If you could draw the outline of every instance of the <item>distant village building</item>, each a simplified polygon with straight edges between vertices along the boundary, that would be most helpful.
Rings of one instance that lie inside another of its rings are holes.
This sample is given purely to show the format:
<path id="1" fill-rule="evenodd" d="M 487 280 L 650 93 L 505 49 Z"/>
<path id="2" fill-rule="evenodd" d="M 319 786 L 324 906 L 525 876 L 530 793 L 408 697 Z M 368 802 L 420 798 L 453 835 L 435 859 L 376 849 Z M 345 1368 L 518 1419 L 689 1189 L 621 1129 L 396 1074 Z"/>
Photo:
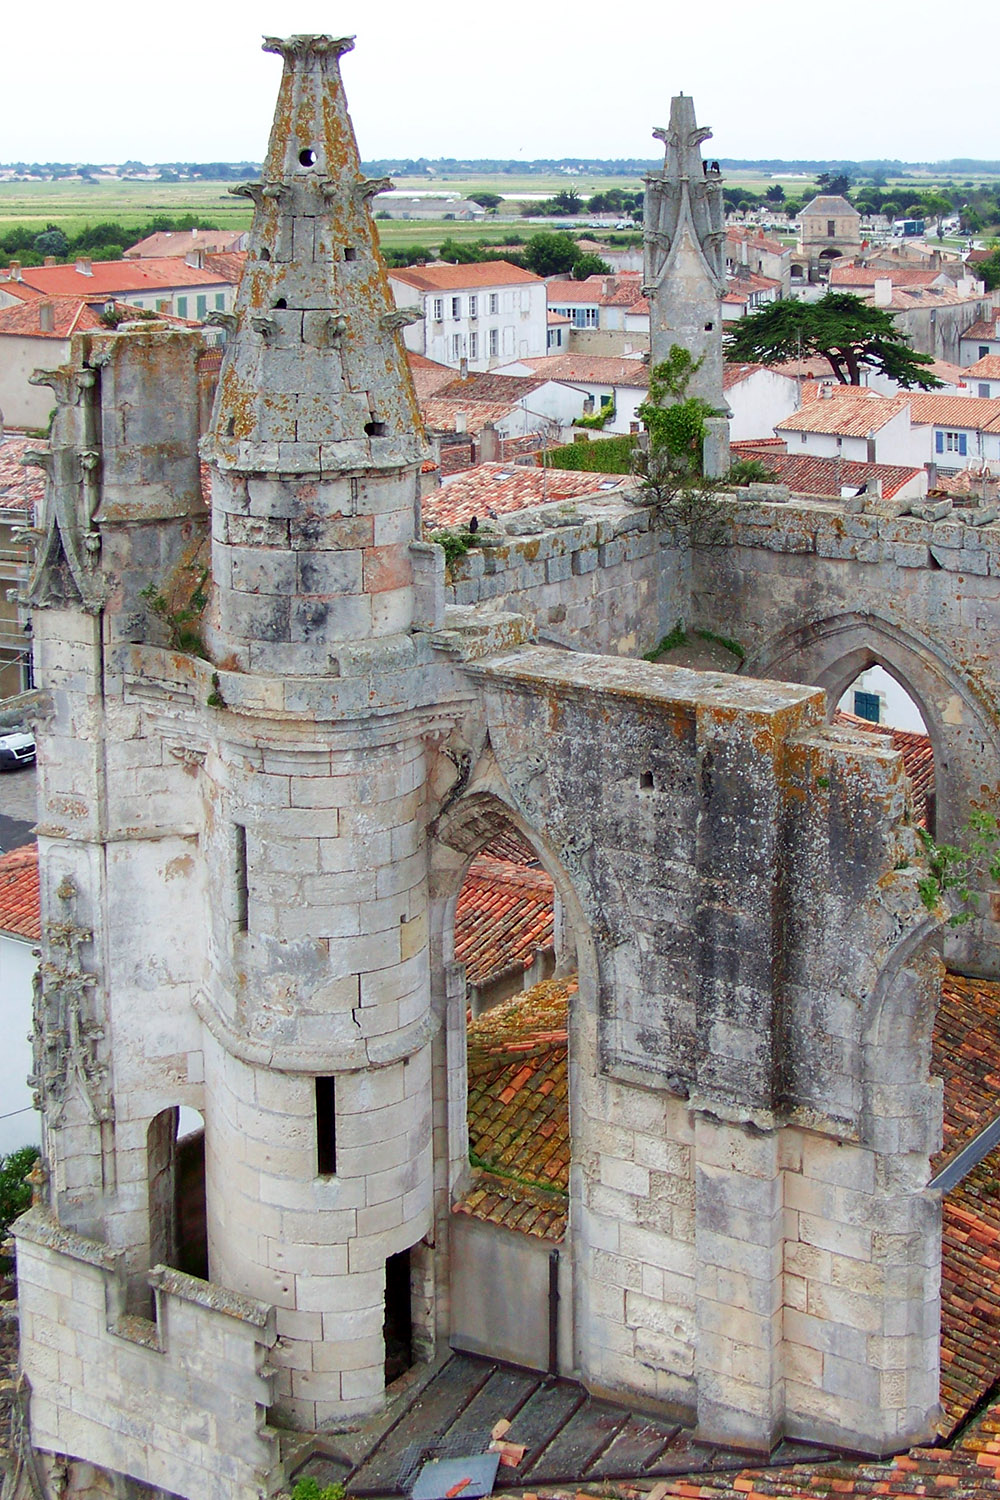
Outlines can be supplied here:
<path id="1" fill-rule="evenodd" d="M 243 254 L 229 253 L 218 256 L 189 251 L 191 262 L 179 256 L 113 261 L 102 261 L 80 258 L 73 264 L 26 267 L 13 260 L 5 272 L 0 271 L 0 309 L 43 297 L 76 297 L 92 306 L 117 300 L 142 309 L 202 321 L 213 311 L 230 312 L 243 267 Z"/>
<path id="2" fill-rule="evenodd" d="M 422 315 L 403 330 L 406 348 L 458 369 L 465 363 L 470 371 L 485 371 L 515 357 L 538 357 L 547 351 L 547 307 L 545 282 L 534 274 L 502 260 L 460 265 L 447 264 L 391 269 L 388 277 L 398 308 L 416 307 Z"/>
<path id="3" fill-rule="evenodd" d="M 161 231 L 151 234 L 124 251 L 124 259 L 155 259 L 169 257 L 184 257 L 194 251 L 210 254 L 245 251 L 248 238 L 248 231 L 238 230 L 201 229 L 195 228 L 188 231 Z"/>
<path id="4" fill-rule="evenodd" d="M 827 280 L 831 263 L 844 255 L 855 255 L 861 251 L 860 213 L 841 195 L 818 195 L 803 207 L 799 215 L 799 234 L 797 250 L 791 266 L 791 281 L 799 283 Z"/>

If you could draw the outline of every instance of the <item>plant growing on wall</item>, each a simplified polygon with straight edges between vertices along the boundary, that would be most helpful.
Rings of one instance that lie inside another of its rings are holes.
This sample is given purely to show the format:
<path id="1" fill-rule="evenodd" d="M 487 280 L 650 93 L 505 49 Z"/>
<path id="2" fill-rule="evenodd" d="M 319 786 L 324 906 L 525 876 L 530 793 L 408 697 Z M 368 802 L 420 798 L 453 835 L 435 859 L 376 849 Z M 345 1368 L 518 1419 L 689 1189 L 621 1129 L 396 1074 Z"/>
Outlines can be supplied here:
<path id="1" fill-rule="evenodd" d="M 917 829 L 926 862 L 927 873 L 919 879 L 917 887 L 920 898 L 926 908 L 933 913 L 949 896 L 960 906 L 948 919 L 949 925 L 955 927 L 965 924 L 977 914 L 977 894 L 973 889 L 973 880 L 986 872 L 995 884 L 1000 884 L 1000 822 L 994 814 L 980 809 L 973 809 L 963 831 L 964 847 L 937 842 L 926 829 Z"/>
<path id="2" fill-rule="evenodd" d="M 728 509 L 716 494 L 719 481 L 705 478 L 701 469 L 706 419 L 715 413 L 706 401 L 686 395 L 689 382 L 700 366 L 687 349 L 674 344 L 666 359 L 651 369 L 648 398 L 637 410 L 648 434 L 648 447 L 635 451 L 632 470 L 640 477 L 640 489 L 646 503 L 653 507 L 658 521 L 670 531 L 675 541 L 694 545 L 719 545 L 728 538 Z"/>

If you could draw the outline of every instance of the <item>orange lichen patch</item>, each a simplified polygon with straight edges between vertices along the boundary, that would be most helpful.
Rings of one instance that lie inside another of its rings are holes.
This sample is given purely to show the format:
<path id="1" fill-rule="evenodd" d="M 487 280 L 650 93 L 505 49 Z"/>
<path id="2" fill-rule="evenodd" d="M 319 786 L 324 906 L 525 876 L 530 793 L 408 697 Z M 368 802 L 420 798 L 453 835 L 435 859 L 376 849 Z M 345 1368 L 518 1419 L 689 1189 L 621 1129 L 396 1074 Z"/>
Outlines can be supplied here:
<path id="1" fill-rule="evenodd" d="M 507 1194 L 513 1196 L 522 1185 L 565 1196 L 568 1192 L 570 1150 L 568 1105 L 567 1030 L 568 999 L 578 988 L 574 977 L 559 981 L 546 981 L 490 1010 L 470 1024 L 468 1036 L 468 1111 L 470 1154 L 475 1163 L 507 1184 Z"/>
<path id="2" fill-rule="evenodd" d="M 466 965 L 468 983 L 481 985 L 518 964 L 524 969 L 532 963 L 536 950 L 551 948 L 553 941 L 553 881 L 544 871 L 479 855 L 471 865 L 458 898 L 455 928 L 455 958 Z"/>

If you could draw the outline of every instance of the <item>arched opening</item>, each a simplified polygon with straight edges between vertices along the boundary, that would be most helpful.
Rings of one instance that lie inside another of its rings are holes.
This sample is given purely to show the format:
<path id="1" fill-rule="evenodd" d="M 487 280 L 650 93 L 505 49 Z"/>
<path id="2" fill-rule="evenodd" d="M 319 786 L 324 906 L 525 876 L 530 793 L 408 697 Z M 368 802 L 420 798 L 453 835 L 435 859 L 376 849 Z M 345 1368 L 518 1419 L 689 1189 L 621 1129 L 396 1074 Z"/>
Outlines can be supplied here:
<path id="1" fill-rule="evenodd" d="M 198 1111 L 187 1107 L 171 1106 L 161 1111 L 151 1120 L 147 1132 L 147 1165 L 150 1265 L 162 1264 L 196 1277 L 208 1280 L 204 1122 Z"/>
<path id="2" fill-rule="evenodd" d="M 879 663 L 875 662 L 858 675 L 838 700 L 834 722 L 862 731 L 888 734 L 895 748 L 901 753 L 911 788 L 915 823 L 934 834 L 936 830 L 936 808 L 933 747 L 920 706 L 902 684 Z"/>
<path id="3" fill-rule="evenodd" d="M 447 1281 L 450 1303 L 447 1334 L 454 1346 L 547 1371 L 573 1359 L 573 1278 L 571 1244 L 572 1072 L 569 1059 L 579 1037 L 596 1052 L 596 968 L 576 895 L 544 845 L 497 796 L 480 792 L 465 797 L 438 834 L 432 931 L 441 1002 L 447 1018 L 445 1038 L 449 1115 L 446 1207 L 438 1222 L 438 1244 L 448 1244 Z"/>
<path id="4" fill-rule="evenodd" d="M 793 263 L 790 268 L 791 281 L 794 283 L 801 283 L 807 279 L 807 269 L 802 263 Z"/>

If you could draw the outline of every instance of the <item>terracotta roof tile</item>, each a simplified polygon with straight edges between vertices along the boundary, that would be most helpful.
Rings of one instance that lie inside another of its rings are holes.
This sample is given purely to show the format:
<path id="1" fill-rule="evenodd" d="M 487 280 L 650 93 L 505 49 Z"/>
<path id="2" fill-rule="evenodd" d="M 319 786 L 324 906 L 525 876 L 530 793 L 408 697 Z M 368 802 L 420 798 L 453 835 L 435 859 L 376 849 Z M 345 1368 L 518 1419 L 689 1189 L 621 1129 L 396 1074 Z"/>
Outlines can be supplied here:
<path id="1" fill-rule="evenodd" d="M 545 981 L 487 1011 L 468 1026 L 468 1115 L 471 1158 L 479 1169 L 468 1192 L 454 1206 L 456 1211 L 550 1240 L 561 1240 L 566 1230 L 570 1155 L 568 1101 L 567 1037 L 567 1002 L 578 987 L 575 978 Z"/>
<path id="2" fill-rule="evenodd" d="M 403 268 L 392 268 L 389 272 L 390 279 L 399 281 L 418 290 L 433 291 L 456 291 L 519 284 L 542 284 L 542 278 L 502 260 L 455 265 L 446 264 Z"/>
<path id="3" fill-rule="evenodd" d="M 912 424 L 962 428 L 993 432 L 1000 431 L 1000 398 L 988 398 L 969 396 L 956 396 L 932 392 L 924 393 L 912 392 L 906 399 L 910 402 Z"/>
<path id="4" fill-rule="evenodd" d="M 43 440 L 9 436 L 0 442 L 0 512 L 14 511 L 33 519 L 36 509 L 44 499 L 45 483 L 44 471 L 38 468 L 24 466 L 20 460 L 28 449 L 45 450 L 49 445 Z"/>
<path id="5" fill-rule="evenodd" d="M 67 339 L 73 332 L 101 330 L 107 326 L 101 322 L 98 312 L 78 295 L 73 296 L 37 297 L 14 306 L 0 308 L 0 335 L 15 335 Z M 42 309 L 51 309 L 52 327 L 48 329 L 42 327 Z"/>
<path id="6" fill-rule="evenodd" d="M 732 445 L 740 458 L 757 458 L 768 467 L 777 482 L 788 484 L 792 492 L 839 498 L 844 487 L 860 490 L 872 481 L 881 480 L 883 498 L 890 499 L 904 486 L 922 473 L 920 466 L 910 467 L 863 462 L 802 454 L 786 454 L 765 440 L 761 442 L 745 442 Z M 783 451 L 784 443 L 778 438 L 779 449 Z"/>
<path id="7" fill-rule="evenodd" d="M 504 402 L 511 404 L 522 400 L 546 383 L 545 376 L 527 376 L 509 375 L 485 372 L 472 372 L 462 378 L 453 369 L 451 382 L 440 386 L 435 393 L 441 400 L 461 402 L 489 403 Z"/>
<path id="8" fill-rule="evenodd" d="M 407 351 L 407 360 L 418 401 L 422 403 L 442 387 L 454 381 L 456 372 L 453 367 L 441 364 L 412 351 Z"/>
<path id="9" fill-rule="evenodd" d="M 435 529 L 466 524 L 474 516 L 484 518 L 493 513 L 499 516 L 546 503 L 565 501 L 596 493 L 606 485 L 610 491 L 630 482 L 628 476 L 616 476 L 593 472 L 485 463 L 465 471 L 424 498 L 422 504 L 424 523 L 428 528 Z"/>
<path id="10" fill-rule="evenodd" d="M 890 269 L 871 266 L 859 266 L 848 263 L 833 266 L 830 273 L 830 287 L 844 286 L 873 288 L 876 280 L 891 280 L 894 286 L 928 286 L 941 275 L 940 269 L 895 266 Z"/>
<path id="11" fill-rule="evenodd" d="M 987 355 L 961 371 L 963 377 L 973 379 L 978 378 L 985 379 L 1000 380 L 1000 355 Z"/>
<path id="12" fill-rule="evenodd" d="M 865 437 L 872 431 L 878 431 L 907 407 L 909 397 L 885 397 L 858 387 L 852 397 L 845 395 L 838 398 L 817 400 L 774 425 L 775 433 L 783 431 L 832 434 Z M 972 398 L 951 398 L 962 401 Z"/>
<path id="13" fill-rule="evenodd" d="M 998 310 L 995 318 L 978 321 L 962 332 L 960 336 L 960 341 L 984 340 L 993 341 L 1000 339 L 1000 310 Z"/>
<path id="14" fill-rule="evenodd" d="M 12 850 L 0 856 L 0 931 L 36 941 L 41 939 L 38 844 L 29 844 Z"/>
<path id="15" fill-rule="evenodd" d="M 455 922 L 455 959 L 465 964 L 468 983 L 480 986 L 513 967 L 528 968 L 537 950 L 553 947 L 553 882 L 543 870 L 479 855 L 473 860 L 459 894 Z"/>
<path id="16" fill-rule="evenodd" d="M 453 432 L 458 430 L 457 424 L 464 419 L 466 432 L 477 433 L 488 423 L 498 423 L 517 409 L 517 403 L 509 398 L 490 402 L 473 400 L 466 397 L 444 399 L 436 393 L 421 401 L 421 410 L 425 425 L 432 432 Z"/>
<path id="17" fill-rule="evenodd" d="M 124 255 L 126 259 L 143 258 L 182 258 L 193 250 L 212 253 L 231 252 L 241 239 L 245 239 L 247 230 L 233 230 L 196 229 L 181 231 L 165 231 L 153 233 L 125 250 Z"/>
<path id="18" fill-rule="evenodd" d="M 182 259 L 168 257 L 149 260 L 91 261 L 89 273 L 78 270 L 76 264 L 23 268 L 21 274 L 23 284 L 44 295 L 76 295 L 90 301 L 107 298 L 126 293 L 154 292 L 184 286 L 216 286 L 229 280 L 217 270 L 191 268 Z M 10 290 L 10 282 L 0 282 L 0 289 Z"/>
<path id="19" fill-rule="evenodd" d="M 571 384 L 575 382 L 593 384 L 627 386 L 631 388 L 647 389 L 649 379 L 649 365 L 641 358 L 576 354 L 561 354 L 527 358 L 519 362 L 546 379 L 560 381 Z"/>

